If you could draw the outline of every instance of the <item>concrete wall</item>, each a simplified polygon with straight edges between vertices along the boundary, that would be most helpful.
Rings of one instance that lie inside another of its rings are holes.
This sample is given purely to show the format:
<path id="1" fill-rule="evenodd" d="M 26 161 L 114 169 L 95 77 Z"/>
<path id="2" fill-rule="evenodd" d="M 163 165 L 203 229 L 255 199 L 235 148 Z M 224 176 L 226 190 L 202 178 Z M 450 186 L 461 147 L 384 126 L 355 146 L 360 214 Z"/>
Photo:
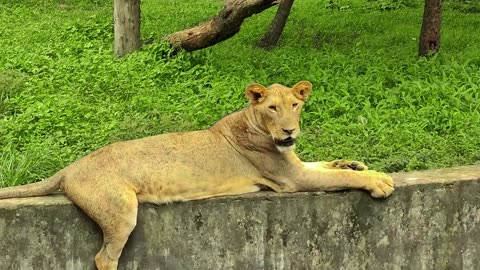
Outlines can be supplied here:
<path id="1" fill-rule="evenodd" d="M 120 262 L 120 269 L 152 269 L 173 270 L 196 269 L 236 269 L 240 270 L 253 269 L 293 269 L 480 269 L 480 165 L 451 169 L 393 175 L 398 185 L 396 192 L 386 200 L 374 200 L 366 193 L 359 191 L 328 193 L 309 193 L 287 194 L 260 193 L 244 196 L 213 199 L 165 205 L 141 205 L 138 226 L 129 241 Z M 21 270 L 36 269 L 94 269 L 93 257 L 101 245 L 101 234 L 99 228 L 84 214 L 61 195 L 39 198 L 0 200 L 0 269 Z"/>

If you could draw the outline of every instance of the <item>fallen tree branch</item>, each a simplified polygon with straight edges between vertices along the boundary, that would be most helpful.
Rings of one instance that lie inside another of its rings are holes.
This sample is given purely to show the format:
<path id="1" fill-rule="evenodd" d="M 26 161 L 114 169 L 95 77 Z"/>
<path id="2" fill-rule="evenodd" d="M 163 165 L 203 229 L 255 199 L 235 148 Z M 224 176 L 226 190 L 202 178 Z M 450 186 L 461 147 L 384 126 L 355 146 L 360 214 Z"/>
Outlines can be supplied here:
<path id="1" fill-rule="evenodd" d="M 181 50 L 192 51 L 202 49 L 214 45 L 231 37 L 240 31 L 241 26 L 245 19 L 253 15 L 261 12 L 277 4 L 279 0 L 225 0 L 224 6 L 218 15 L 209 20 L 191 28 L 176 32 L 167 36 L 165 39 L 176 50 Z"/>

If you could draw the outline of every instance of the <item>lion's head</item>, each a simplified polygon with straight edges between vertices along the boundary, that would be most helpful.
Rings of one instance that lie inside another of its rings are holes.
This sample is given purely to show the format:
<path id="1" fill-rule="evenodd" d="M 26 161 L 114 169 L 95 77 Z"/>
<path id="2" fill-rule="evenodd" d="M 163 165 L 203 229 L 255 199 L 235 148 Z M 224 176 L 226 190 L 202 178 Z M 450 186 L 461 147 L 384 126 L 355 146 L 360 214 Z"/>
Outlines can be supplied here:
<path id="1" fill-rule="evenodd" d="M 264 130 L 267 130 L 271 135 L 274 142 L 279 149 L 291 147 L 295 144 L 295 140 L 300 132 L 300 126 L 299 124 L 302 107 L 312 89 L 312 84 L 307 81 L 300 81 L 291 88 L 278 84 L 274 84 L 268 87 L 258 84 L 252 84 L 247 87 L 245 91 L 246 96 L 250 101 L 252 107 L 255 112 L 255 115 L 260 116 L 258 120 Z"/>

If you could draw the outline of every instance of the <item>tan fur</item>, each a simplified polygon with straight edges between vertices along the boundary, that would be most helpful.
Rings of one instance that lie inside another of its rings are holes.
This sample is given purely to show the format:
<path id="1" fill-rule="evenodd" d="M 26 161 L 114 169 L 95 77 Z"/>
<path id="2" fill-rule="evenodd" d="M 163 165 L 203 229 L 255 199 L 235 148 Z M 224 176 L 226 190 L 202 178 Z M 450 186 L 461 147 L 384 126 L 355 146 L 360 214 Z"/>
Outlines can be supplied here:
<path id="1" fill-rule="evenodd" d="M 307 163 L 300 161 L 293 151 L 294 145 L 277 145 L 288 144 L 288 137 L 296 138 L 300 131 L 299 123 L 302 106 L 313 88 L 309 82 L 303 81 L 290 88 L 275 83 L 267 88 L 258 84 L 249 85 L 245 92 L 251 103 L 249 107 L 225 117 L 207 130 L 179 133 L 172 133 L 112 144 L 95 151 L 63 169 L 47 180 L 28 185 L 0 190 L 0 198 L 20 197 L 46 195 L 59 188 L 77 205 L 99 224 L 104 233 L 104 244 L 95 259 L 97 268 L 101 270 L 117 269 L 118 260 L 129 235 L 136 225 L 138 202 L 160 203 L 201 199 L 217 196 L 234 195 L 258 191 L 264 186 L 277 192 L 320 191 L 351 189 L 363 189 L 369 191 L 373 197 L 388 197 L 394 189 L 392 179 L 385 174 L 368 170 L 361 162 L 362 171 L 341 168 L 352 163 L 346 161 Z"/>

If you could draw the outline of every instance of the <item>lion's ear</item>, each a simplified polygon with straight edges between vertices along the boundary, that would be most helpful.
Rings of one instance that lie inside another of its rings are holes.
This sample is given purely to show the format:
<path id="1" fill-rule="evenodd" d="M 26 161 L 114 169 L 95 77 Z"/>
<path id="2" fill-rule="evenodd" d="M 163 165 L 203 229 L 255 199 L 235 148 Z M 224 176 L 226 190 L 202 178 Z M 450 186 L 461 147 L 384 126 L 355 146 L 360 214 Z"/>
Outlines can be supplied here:
<path id="1" fill-rule="evenodd" d="M 260 84 L 254 83 L 255 84 L 251 84 L 246 88 L 245 92 L 245 96 L 249 99 L 251 104 L 254 105 L 263 102 L 267 95 L 267 90 L 264 86 Z"/>
<path id="2" fill-rule="evenodd" d="M 308 81 L 301 81 L 297 83 L 292 87 L 292 90 L 295 96 L 301 100 L 304 101 L 307 99 L 312 90 L 312 84 Z"/>

